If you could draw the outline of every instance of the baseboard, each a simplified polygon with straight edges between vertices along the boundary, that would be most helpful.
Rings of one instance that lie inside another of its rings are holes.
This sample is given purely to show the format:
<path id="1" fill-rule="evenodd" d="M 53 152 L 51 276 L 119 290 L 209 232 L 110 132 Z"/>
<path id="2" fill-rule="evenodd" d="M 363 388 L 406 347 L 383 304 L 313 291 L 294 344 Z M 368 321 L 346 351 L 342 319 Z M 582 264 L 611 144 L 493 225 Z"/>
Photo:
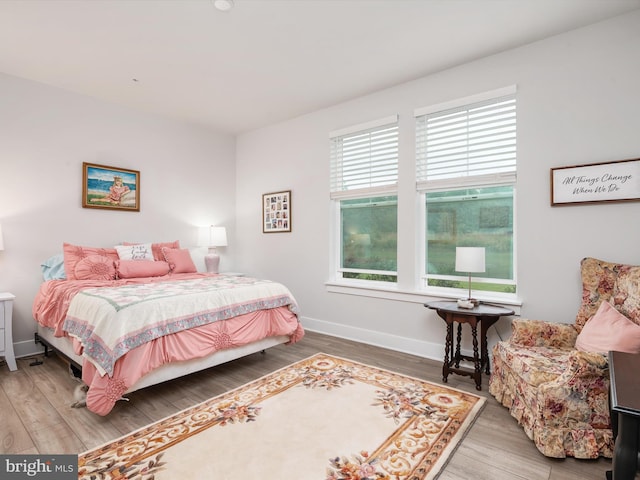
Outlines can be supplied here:
<path id="1" fill-rule="evenodd" d="M 444 344 L 423 341 L 381 332 L 349 326 L 302 316 L 300 320 L 305 330 L 316 332 L 380 347 L 435 360 L 442 361 L 444 354 Z"/>
<path id="2" fill-rule="evenodd" d="M 31 340 L 22 341 L 14 343 L 14 353 L 16 358 L 28 357 L 41 354 L 44 352 L 42 345 L 36 343 L 32 338 Z"/>

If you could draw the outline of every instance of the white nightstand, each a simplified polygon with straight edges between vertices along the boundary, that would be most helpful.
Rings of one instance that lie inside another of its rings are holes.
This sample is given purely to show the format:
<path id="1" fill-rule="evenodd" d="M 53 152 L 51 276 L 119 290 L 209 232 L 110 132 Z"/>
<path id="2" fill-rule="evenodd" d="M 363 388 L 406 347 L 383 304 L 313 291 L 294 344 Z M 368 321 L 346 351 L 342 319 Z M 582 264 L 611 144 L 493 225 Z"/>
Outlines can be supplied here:
<path id="1" fill-rule="evenodd" d="M 16 371 L 17 367 L 13 348 L 12 329 L 12 314 L 14 295 L 10 293 L 5 292 L 0 294 L 0 357 L 4 356 L 10 371 Z"/>

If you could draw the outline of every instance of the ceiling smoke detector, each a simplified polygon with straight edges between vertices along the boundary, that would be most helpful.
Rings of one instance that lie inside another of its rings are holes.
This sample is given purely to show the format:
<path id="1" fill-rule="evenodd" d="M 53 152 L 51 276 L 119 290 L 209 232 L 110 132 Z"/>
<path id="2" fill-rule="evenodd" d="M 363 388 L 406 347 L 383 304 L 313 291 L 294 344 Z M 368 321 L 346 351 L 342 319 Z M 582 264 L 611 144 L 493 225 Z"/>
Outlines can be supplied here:
<path id="1" fill-rule="evenodd" d="M 234 5 L 234 1 L 232 0 L 214 0 L 213 3 L 215 8 L 223 12 L 227 12 L 231 10 L 232 9 Z"/>

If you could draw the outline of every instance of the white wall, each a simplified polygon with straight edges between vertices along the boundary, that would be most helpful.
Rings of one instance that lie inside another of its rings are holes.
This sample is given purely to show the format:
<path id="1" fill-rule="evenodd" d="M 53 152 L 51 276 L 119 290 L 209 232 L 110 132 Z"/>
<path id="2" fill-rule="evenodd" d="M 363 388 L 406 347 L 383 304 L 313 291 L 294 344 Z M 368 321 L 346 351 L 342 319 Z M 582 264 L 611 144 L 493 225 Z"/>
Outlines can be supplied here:
<path id="1" fill-rule="evenodd" d="M 637 12 L 477 61 L 276 125 L 239 136 L 237 144 L 237 223 L 239 268 L 252 274 L 277 279 L 289 285 L 299 302 L 306 327 L 438 358 L 443 354 L 444 325 L 432 311 L 426 311 L 421 302 L 429 298 L 419 296 L 414 303 L 328 293 L 325 284 L 329 275 L 328 132 L 396 113 L 400 115 L 399 275 L 402 286 L 410 286 L 413 280 L 416 225 L 413 167 L 414 109 L 516 84 L 518 104 L 517 265 L 519 295 L 523 301 L 522 316 L 571 323 L 580 304 L 581 290 L 578 264 L 583 257 L 592 256 L 612 261 L 640 264 L 640 202 L 550 207 L 549 176 L 550 167 L 640 158 L 640 56 L 640 13 Z M 266 234 L 261 233 L 260 194 L 284 189 L 292 189 L 292 233 Z M 508 332 L 508 323 L 501 321 L 500 330 Z"/>
<path id="2" fill-rule="evenodd" d="M 303 325 L 311 328 L 436 358 L 443 355 L 444 324 L 421 304 L 429 298 L 415 295 L 411 303 L 326 292 L 329 267 L 328 131 L 396 113 L 400 115 L 401 169 L 399 210 L 399 263 L 401 287 L 410 288 L 414 274 L 415 228 L 413 173 L 413 109 L 517 83 L 519 172 L 517 206 L 519 296 L 523 299 L 522 315 L 571 323 L 580 301 L 579 262 L 584 255 L 640 265 L 640 203 L 549 207 L 549 169 L 553 167 L 640 157 L 640 83 L 640 13 L 635 13 L 452 69 L 276 125 L 233 138 L 17 78 L 0 74 L 0 222 L 4 231 L 5 251 L 0 252 L 0 290 L 15 293 L 14 337 L 17 354 L 33 351 L 31 304 L 40 282 L 40 262 L 60 250 L 63 242 L 105 247 L 124 241 L 180 241 L 185 246 L 194 246 L 197 226 L 214 223 L 228 226 L 230 246 L 223 251 L 222 268 L 280 280 L 289 286 L 301 305 Z M 81 208 L 82 162 L 86 161 L 141 171 L 141 211 L 137 213 Z M 293 233 L 263 234 L 261 228 L 261 194 L 291 188 L 293 197 Z M 508 331 L 508 322 L 502 321 L 501 330 Z"/>
<path id="3" fill-rule="evenodd" d="M 197 242 L 197 226 L 214 223 L 227 226 L 230 246 L 221 250 L 223 268 L 231 270 L 234 248 L 235 210 L 235 138 L 135 111 L 10 76 L 0 75 L 0 221 L 4 235 L 5 250 L 0 253 L 0 291 L 8 291 L 16 295 L 13 324 L 16 355 L 32 351 L 35 325 L 31 312 L 32 302 L 41 281 L 40 263 L 52 254 L 61 253 L 63 242 L 89 246 L 112 246 L 123 241 L 180 241 L 183 247 L 193 247 Z M 82 208 L 82 161 L 141 171 L 140 212 L 113 211 Z"/>

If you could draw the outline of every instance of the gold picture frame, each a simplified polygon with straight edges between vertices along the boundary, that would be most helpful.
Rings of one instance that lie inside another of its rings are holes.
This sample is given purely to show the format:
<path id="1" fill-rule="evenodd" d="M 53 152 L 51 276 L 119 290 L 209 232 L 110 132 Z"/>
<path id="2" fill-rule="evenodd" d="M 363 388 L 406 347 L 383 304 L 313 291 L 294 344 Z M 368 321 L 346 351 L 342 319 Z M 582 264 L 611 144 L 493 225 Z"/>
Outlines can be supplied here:
<path id="1" fill-rule="evenodd" d="M 140 211 L 140 171 L 83 162 L 82 208 L 90 208 L 129 211 Z"/>

